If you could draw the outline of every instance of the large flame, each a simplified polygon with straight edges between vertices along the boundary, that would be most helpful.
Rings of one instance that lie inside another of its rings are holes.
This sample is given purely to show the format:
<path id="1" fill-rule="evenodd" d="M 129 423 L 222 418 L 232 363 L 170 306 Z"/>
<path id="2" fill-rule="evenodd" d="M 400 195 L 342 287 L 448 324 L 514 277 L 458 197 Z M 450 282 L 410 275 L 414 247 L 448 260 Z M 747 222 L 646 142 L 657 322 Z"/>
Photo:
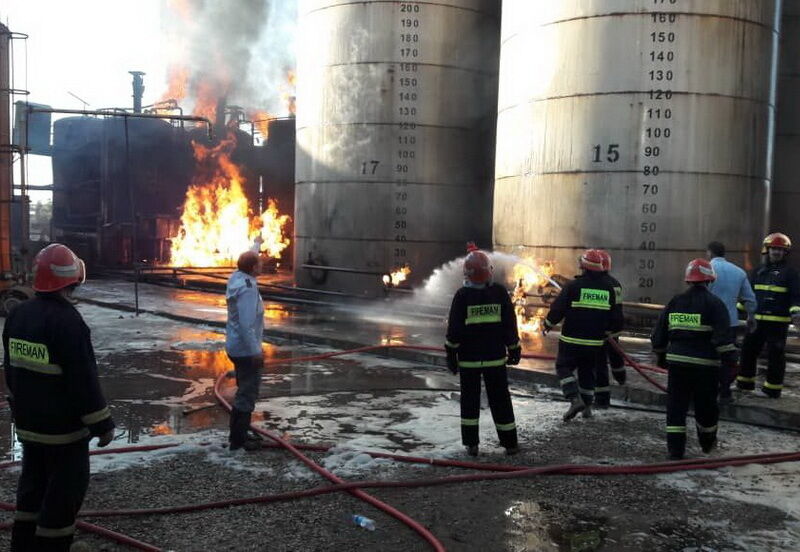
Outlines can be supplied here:
<path id="1" fill-rule="evenodd" d="M 261 136 L 261 140 L 262 142 L 267 140 L 269 133 L 269 121 L 275 118 L 275 116 L 265 111 L 252 111 L 249 115 L 254 124 L 255 128 Z"/>
<path id="2" fill-rule="evenodd" d="M 259 250 L 270 257 L 278 259 L 290 242 L 284 234 L 285 227 L 291 217 L 279 214 L 277 202 L 270 199 L 266 210 L 259 216 L 250 216 L 247 198 L 243 190 L 244 179 L 239 169 L 229 158 L 235 144 L 235 137 L 231 135 L 213 148 L 194 142 L 193 146 L 197 169 L 186 195 L 179 234 L 172 242 L 171 263 L 175 266 L 231 266 L 241 253 L 259 244 Z"/>
<path id="3" fill-rule="evenodd" d="M 532 306 L 528 306 L 528 295 L 539 292 L 550 283 L 550 278 L 554 273 L 554 263 L 548 262 L 538 265 L 534 260 L 524 259 L 513 267 L 512 273 L 515 285 L 512 295 L 519 333 L 530 337 L 539 336 L 547 310 L 539 307 L 534 311 Z"/>

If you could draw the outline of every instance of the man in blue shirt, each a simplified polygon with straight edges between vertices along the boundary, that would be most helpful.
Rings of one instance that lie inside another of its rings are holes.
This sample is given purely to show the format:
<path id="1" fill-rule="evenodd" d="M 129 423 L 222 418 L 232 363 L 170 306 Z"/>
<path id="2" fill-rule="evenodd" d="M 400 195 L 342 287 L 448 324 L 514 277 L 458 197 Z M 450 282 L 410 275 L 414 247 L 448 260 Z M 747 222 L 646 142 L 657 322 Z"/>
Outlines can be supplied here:
<path id="1" fill-rule="evenodd" d="M 709 284 L 709 290 L 721 300 L 726 307 L 730 317 L 730 329 L 731 337 L 735 344 L 736 330 L 739 324 L 737 309 L 737 303 L 742 303 L 747 313 L 747 326 L 748 332 L 754 331 L 756 326 L 755 314 L 757 305 L 755 296 L 745 271 L 736 265 L 725 259 L 725 246 L 717 241 L 713 241 L 707 245 L 707 255 L 710 260 L 716 274 L 716 280 Z M 729 399 L 731 395 L 730 387 L 733 377 L 722 369 L 720 385 L 720 398 Z"/>

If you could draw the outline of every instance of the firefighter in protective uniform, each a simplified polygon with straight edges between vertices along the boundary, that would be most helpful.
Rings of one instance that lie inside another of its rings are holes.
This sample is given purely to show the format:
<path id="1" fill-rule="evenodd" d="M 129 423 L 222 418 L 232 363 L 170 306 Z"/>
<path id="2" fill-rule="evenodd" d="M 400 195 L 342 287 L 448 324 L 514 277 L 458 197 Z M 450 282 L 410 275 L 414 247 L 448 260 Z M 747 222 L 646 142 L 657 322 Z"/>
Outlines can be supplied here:
<path id="1" fill-rule="evenodd" d="M 545 320 L 545 334 L 563 320 L 556 363 L 556 369 L 564 395 L 572 402 L 564 417 L 565 421 L 571 420 L 579 413 L 588 418 L 592 416 L 591 406 L 595 392 L 595 373 L 601 363 L 605 365 L 605 354 L 604 345 L 607 338 L 618 336 L 622 329 L 623 319 L 621 302 L 617 301 L 614 283 L 605 272 L 602 253 L 595 249 L 589 249 L 581 255 L 578 263 L 583 273 L 564 286 L 558 297 L 554 301 Z"/>
<path id="2" fill-rule="evenodd" d="M 603 346 L 604 352 L 598 365 L 595 376 L 595 387 L 594 406 L 599 409 L 604 409 L 610 407 L 610 394 L 609 363 L 611 367 L 611 372 L 617 384 L 624 385 L 626 381 L 626 371 L 623 357 L 607 340 Z M 602 257 L 604 272 L 611 282 L 614 288 L 617 303 L 622 304 L 622 287 L 619 281 L 610 274 L 612 263 L 610 254 L 604 250 L 598 250 Z M 618 336 L 609 337 L 618 343 Z"/>
<path id="3" fill-rule="evenodd" d="M 800 278 L 796 270 L 788 265 L 786 258 L 792 246 L 791 240 L 785 234 L 773 233 L 764 238 L 762 253 L 766 255 L 765 262 L 752 272 L 750 279 L 756 298 L 757 305 L 755 317 L 756 321 L 755 331 L 745 336 L 742 347 L 740 372 L 736 379 L 737 387 L 742 390 L 755 390 L 757 358 L 766 343 L 768 351 L 768 366 L 766 378 L 761 389 L 764 394 L 771 398 L 779 398 L 783 387 L 785 371 L 785 347 L 789 324 L 793 323 L 800 326 Z"/>
<path id="4" fill-rule="evenodd" d="M 452 373 L 460 375 L 461 399 L 461 429 L 462 441 L 471 457 L 478 455 L 481 377 L 485 383 L 490 408 L 500 443 L 506 449 L 507 455 L 519 452 L 514 413 L 508 386 L 506 365 L 515 365 L 520 362 L 521 352 L 515 314 L 508 292 L 503 286 L 492 282 L 492 269 L 488 256 L 470 243 L 464 266 L 465 285 L 456 292 L 450 309 L 446 339 L 447 364 Z"/>
<path id="5" fill-rule="evenodd" d="M 39 252 L 34 261 L 34 288 L 36 297 L 13 310 L 7 318 L 3 333 L 5 377 L 17 435 L 22 444 L 22 470 L 18 485 L 11 547 L 11 551 L 69 551 L 75 529 L 75 519 L 89 484 L 89 440 L 99 436 L 98 446 L 106 446 L 113 439 L 114 425 L 98 381 L 97 368 L 88 328 L 70 300 L 71 291 L 85 280 L 84 263 L 68 248 L 59 244 L 52 244 Z"/>
<path id="6" fill-rule="evenodd" d="M 652 347 L 658 358 L 658 365 L 668 369 L 667 425 L 666 429 L 668 454 L 671 459 L 682 459 L 685 453 L 686 441 L 686 417 L 690 402 L 693 402 L 698 439 L 703 452 L 710 452 L 716 444 L 719 412 L 717 400 L 720 369 L 728 369 L 736 363 L 736 349 L 729 331 L 730 319 L 729 314 L 723 302 L 708 290 L 708 284 L 716 279 L 712 264 L 704 259 L 693 259 L 686 268 L 685 280 L 690 286 L 687 291 L 674 297 L 667 305 L 661 314 L 651 336 Z"/>

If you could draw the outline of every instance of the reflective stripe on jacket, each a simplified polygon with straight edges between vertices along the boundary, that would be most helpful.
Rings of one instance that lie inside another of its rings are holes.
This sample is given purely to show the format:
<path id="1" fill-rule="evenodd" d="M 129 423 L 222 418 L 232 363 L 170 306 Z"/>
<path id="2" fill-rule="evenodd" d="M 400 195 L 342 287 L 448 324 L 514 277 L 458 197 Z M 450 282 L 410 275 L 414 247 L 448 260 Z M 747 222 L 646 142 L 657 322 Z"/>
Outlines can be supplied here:
<path id="1" fill-rule="evenodd" d="M 13 398 L 13 413 L 18 438 L 22 441 L 50 445 L 68 444 L 95 435 L 101 435 L 115 427 L 99 384 L 96 363 L 89 330 L 76 308 L 58 293 L 42 294 L 14 309 L 8 317 L 3 331 L 4 363 L 6 384 Z"/>

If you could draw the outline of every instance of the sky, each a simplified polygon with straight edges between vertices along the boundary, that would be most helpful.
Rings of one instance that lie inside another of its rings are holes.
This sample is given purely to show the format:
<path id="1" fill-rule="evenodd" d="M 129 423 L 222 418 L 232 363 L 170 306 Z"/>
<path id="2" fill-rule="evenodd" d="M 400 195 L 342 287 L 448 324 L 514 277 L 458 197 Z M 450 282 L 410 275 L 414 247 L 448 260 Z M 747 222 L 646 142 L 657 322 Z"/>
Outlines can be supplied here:
<path id="1" fill-rule="evenodd" d="M 164 48 L 161 17 L 162 0 L 2 0 L 0 4 L 0 21 L 12 31 L 29 35 L 28 40 L 13 40 L 14 81 L 13 88 L 29 90 L 28 101 L 69 109 L 84 109 L 84 104 L 69 93 L 74 94 L 88 103 L 88 110 L 115 106 L 129 107 L 132 103 L 131 78 L 127 70 L 138 70 L 146 72 L 144 104 L 153 103 L 166 89 L 166 60 L 162 53 Z M 52 173 L 49 157 L 29 156 L 29 185 L 52 185 Z M 47 200 L 50 194 L 31 192 L 31 201 Z M 19 171 L 15 169 L 15 182 L 19 181 Z"/>
<path id="2" fill-rule="evenodd" d="M 167 90 L 167 74 L 170 63 L 177 59 L 195 71 L 236 74 L 237 91 L 229 100 L 233 103 L 281 115 L 284 107 L 280 85 L 285 83 L 288 70 L 294 68 L 294 41 L 296 25 L 296 0 L 236 0 L 190 1 L 190 17 L 179 17 L 183 1 L 155 0 L 0 0 L 0 21 L 12 31 L 29 35 L 28 40 L 13 40 L 13 88 L 31 91 L 27 101 L 68 109 L 100 109 L 112 107 L 132 108 L 131 70 L 145 72 L 144 106 L 160 100 Z M 29 185 L 52 185 L 50 158 L 29 155 Z M 34 201 L 44 196 L 31 194 Z"/>

